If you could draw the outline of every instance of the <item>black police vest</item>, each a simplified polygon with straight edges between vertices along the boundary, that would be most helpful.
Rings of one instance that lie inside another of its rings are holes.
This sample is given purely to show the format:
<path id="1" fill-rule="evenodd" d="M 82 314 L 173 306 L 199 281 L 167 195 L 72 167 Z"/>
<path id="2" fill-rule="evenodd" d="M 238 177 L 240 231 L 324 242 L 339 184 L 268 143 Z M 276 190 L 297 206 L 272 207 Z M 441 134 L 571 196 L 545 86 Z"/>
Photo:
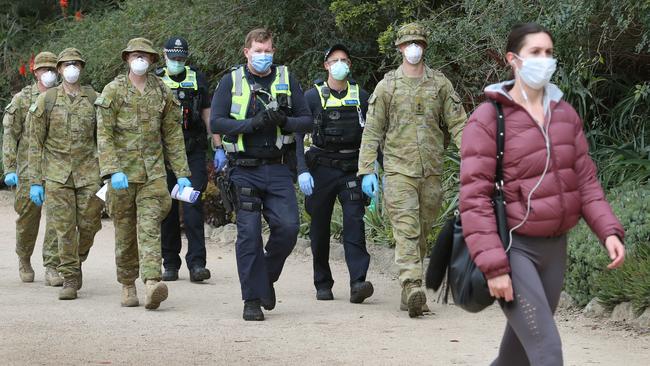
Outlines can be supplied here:
<path id="1" fill-rule="evenodd" d="M 315 85 L 321 100 L 322 111 L 316 117 L 312 137 L 315 146 L 324 150 L 334 152 L 344 150 L 354 150 L 359 149 L 363 131 L 363 123 L 359 94 L 359 88 L 357 84 L 353 83 L 348 83 L 347 95 L 341 99 L 336 98 L 331 95 L 329 89 L 325 83 Z"/>

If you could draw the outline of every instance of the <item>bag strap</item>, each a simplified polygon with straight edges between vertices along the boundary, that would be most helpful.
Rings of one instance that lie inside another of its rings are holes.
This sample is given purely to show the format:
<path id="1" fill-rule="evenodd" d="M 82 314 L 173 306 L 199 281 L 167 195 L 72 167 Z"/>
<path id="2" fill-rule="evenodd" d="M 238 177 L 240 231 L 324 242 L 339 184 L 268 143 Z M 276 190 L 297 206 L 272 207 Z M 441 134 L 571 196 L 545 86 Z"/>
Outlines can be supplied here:
<path id="1" fill-rule="evenodd" d="M 491 99 L 492 104 L 495 106 L 496 112 L 497 131 L 496 138 L 496 142 L 497 152 L 496 161 L 495 184 L 497 189 L 501 190 L 504 184 L 503 179 L 503 164 L 505 145 L 505 120 L 501 104 Z"/>

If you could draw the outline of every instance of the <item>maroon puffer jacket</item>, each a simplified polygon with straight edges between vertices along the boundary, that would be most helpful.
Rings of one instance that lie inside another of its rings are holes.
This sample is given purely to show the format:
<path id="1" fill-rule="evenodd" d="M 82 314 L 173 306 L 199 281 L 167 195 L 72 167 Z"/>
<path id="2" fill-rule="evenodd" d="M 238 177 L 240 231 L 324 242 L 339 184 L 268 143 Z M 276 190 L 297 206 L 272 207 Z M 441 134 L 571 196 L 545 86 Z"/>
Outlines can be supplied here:
<path id="1" fill-rule="evenodd" d="M 624 231 L 611 209 L 596 176 L 596 168 L 588 153 L 588 145 L 578 113 L 567 103 L 561 100 L 562 92 L 550 83 L 545 90 L 545 105 L 551 114 L 548 132 L 550 143 L 550 164 L 547 172 L 539 186 L 532 195 L 530 213 L 527 220 L 515 232 L 521 235 L 539 237 L 558 236 L 570 230 L 582 217 L 603 243 L 609 235 L 616 235 L 623 239 Z M 508 258 L 496 230 L 496 222 L 491 200 L 494 190 L 494 178 L 496 163 L 496 112 L 493 105 L 488 102 L 479 106 L 468 120 L 462 136 L 460 180 L 460 209 L 464 235 L 471 255 L 479 269 L 489 278 L 510 272 Z M 504 188 L 509 228 L 513 228 L 521 223 L 526 213 L 528 195 L 540 179 L 545 167 L 547 152 L 543 131 L 527 112 L 512 100 L 506 91 L 514 85 L 511 81 L 489 86 L 485 89 L 486 96 L 501 103 L 505 117 L 506 135 L 504 159 Z"/>

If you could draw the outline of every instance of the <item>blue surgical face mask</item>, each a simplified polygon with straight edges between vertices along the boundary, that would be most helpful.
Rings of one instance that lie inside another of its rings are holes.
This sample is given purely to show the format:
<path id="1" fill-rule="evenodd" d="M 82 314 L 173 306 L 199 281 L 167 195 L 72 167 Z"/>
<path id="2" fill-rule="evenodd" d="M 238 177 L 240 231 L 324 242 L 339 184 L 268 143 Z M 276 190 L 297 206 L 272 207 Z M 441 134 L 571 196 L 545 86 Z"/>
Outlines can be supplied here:
<path id="1" fill-rule="evenodd" d="M 174 60 L 166 59 L 167 72 L 171 75 L 176 75 L 181 73 L 185 68 L 185 61 L 178 61 Z"/>
<path id="2" fill-rule="evenodd" d="M 331 75 L 335 80 L 340 80 L 338 81 L 344 80 L 347 76 L 349 72 L 349 66 L 344 62 L 340 60 L 330 66 L 329 70 Z"/>
<path id="3" fill-rule="evenodd" d="M 268 71 L 271 66 L 273 62 L 273 53 L 258 53 L 252 55 L 252 59 L 251 62 L 252 66 L 256 72 L 260 73 L 264 73 Z"/>
<path id="4" fill-rule="evenodd" d="M 557 67 L 557 61 L 555 58 L 539 57 L 531 57 L 523 58 L 518 55 L 514 56 L 522 61 L 522 66 L 516 71 L 524 83 L 535 90 L 543 89 L 550 81 Z"/>

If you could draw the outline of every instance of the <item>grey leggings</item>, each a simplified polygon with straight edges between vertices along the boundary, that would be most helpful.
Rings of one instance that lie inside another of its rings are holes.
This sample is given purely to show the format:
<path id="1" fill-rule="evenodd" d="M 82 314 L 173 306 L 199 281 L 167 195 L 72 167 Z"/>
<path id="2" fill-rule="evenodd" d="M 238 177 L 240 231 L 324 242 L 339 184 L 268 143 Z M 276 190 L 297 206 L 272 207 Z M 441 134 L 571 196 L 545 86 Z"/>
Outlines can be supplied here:
<path id="1" fill-rule="evenodd" d="M 566 236 L 547 238 L 529 237 L 514 235 L 511 249 L 509 253 L 514 294 L 514 302 L 502 303 L 502 309 L 508 321 L 502 340 L 498 356 L 491 366 L 518 366 L 523 365 L 542 366 L 557 366 L 563 364 L 561 340 L 553 316 L 557 306 L 563 285 L 566 262 Z"/>

